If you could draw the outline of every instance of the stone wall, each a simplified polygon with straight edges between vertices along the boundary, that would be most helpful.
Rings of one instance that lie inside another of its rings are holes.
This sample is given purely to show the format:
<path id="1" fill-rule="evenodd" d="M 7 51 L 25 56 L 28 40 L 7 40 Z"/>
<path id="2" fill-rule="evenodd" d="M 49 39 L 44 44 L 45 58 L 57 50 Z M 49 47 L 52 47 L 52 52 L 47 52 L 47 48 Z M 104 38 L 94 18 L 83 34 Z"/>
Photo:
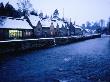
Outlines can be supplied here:
<path id="1" fill-rule="evenodd" d="M 50 47 L 61 45 L 68 44 L 81 41 L 87 40 L 90 39 L 99 38 L 102 36 L 100 34 L 96 34 L 94 35 L 82 36 L 78 36 L 64 37 L 49 38 L 32 39 L 20 40 L 16 40 L 4 41 L 0 41 L 0 54 L 3 54 L 13 52 L 18 52 L 21 51 L 19 52 L 23 51 L 37 49 L 45 48 Z"/>

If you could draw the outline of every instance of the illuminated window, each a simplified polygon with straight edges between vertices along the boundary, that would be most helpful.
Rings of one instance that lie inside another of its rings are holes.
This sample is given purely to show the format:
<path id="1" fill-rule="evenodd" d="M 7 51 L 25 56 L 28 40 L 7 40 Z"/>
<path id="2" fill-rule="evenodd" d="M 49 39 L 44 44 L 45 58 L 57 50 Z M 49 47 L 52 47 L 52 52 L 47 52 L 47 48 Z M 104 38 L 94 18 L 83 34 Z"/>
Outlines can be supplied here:
<path id="1" fill-rule="evenodd" d="M 21 38 L 22 36 L 22 31 L 18 30 L 9 30 L 9 38 Z"/>

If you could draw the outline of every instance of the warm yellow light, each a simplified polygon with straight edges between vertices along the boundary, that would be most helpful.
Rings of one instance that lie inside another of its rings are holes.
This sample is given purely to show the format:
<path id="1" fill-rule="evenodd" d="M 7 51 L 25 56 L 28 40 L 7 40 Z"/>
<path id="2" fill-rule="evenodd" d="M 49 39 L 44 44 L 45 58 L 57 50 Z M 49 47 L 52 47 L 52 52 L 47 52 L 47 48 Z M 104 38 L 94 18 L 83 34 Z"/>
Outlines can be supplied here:
<path id="1" fill-rule="evenodd" d="M 9 37 L 12 38 L 17 38 L 22 37 L 22 31 L 18 30 L 9 30 Z"/>

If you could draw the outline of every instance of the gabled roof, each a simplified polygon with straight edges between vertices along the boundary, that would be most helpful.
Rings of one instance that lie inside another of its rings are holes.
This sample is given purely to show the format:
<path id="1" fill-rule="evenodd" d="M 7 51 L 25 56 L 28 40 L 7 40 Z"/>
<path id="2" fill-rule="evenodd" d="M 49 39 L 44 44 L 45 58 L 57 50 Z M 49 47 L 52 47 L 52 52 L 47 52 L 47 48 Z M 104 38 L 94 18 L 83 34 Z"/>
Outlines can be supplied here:
<path id="1" fill-rule="evenodd" d="M 58 23 L 59 27 L 60 28 L 61 28 L 63 24 L 65 27 L 65 23 L 63 21 L 55 20 L 57 21 L 52 21 L 52 20 L 48 18 L 40 21 L 42 25 L 42 27 L 50 27 L 51 23 L 53 23 L 55 29 Z"/>
<path id="2" fill-rule="evenodd" d="M 29 17 L 30 21 L 31 22 L 33 26 L 37 26 L 38 21 L 42 21 L 41 20 L 39 17 L 39 16 L 30 15 Z"/>
<path id="3" fill-rule="evenodd" d="M 41 21 L 42 27 L 50 27 L 51 23 L 51 20 L 47 19 L 45 19 Z"/>
<path id="4" fill-rule="evenodd" d="M 8 18 L 5 18 L 2 24 L 0 24 L 0 28 L 4 28 L 15 29 L 32 29 L 32 28 L 25 19 L 20 19 L 10 18 L 6 17 Z"/>
<path id="5" fill-rule="evenodd" d="M 76 25 L 74 25 L 76 29 L 80 29 L 83 30 L 80 26 Z"/>

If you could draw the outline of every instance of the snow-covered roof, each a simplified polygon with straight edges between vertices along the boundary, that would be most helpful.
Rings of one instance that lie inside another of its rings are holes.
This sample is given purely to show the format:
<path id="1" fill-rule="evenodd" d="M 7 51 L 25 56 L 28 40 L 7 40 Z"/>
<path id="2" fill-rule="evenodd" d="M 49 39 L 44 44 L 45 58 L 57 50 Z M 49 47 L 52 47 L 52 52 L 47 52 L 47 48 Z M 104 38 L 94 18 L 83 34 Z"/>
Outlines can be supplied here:
<path id="1" fill-rule="evenodd" d="M 89 33 L 90 32 L 95 33 L 96 31 L 97 30 L 85 29 L 84 30 Z"/>
<path id="2" fill-rule="evenodd" d="M 39 17 L 39 16 L 30 15 L 29 17 L 30 21 L 34 27 L 35 26 L 36 26 L 39 20 L 40 22 L 41 20 Z"/>
<path id="3" fill-rule="evenodd" d="M 42 27 L 50 27 L 51 23 L 51 20 L 47 19 L 45 19 L 41 21 Z"/>
<path id="4" fill-rule="evenodd" d="M 39 20 L 41 23 L 42 27 L 50 27 L 51 23 L 53 23 L 55 29 L 58 23 L 59 27 L 60 28 L 61 28 L 63 24 L 65 27 L 65 23 L 63 21 L 59 21 L 56 19 L 55 18 L 56 21 L 53 21 L 49 18 L 41 20 L 39 17 L 39 16 L 30 15 L 29 18 L 32 24 L 32 25 L 36 26 Z"/>
<path id="5" fill-rule="evenodd" d="M 79 29 L 84 30 L 79 26 L 75 25 L 76 30 L 77 29 Z"/>
<path id="6" fill-rule="evenodd" d="M 6 18 L 2 24 L 0 24 L 0 28 L 4 28 L 15 29 L 32 29 L 32 28 L 25 19 L 16 19 Z"/>
<path id="7" fill-rule="evenodd" d="M 65 27 L 65 23 L 63 21 L 55 20 L 57 21 L 52 21 L 52 22 L 54 26 L 54 28 L 56 28 L 58 23 L 59 27 L 60 28 L 61 28 L 63 24 Z"/>

